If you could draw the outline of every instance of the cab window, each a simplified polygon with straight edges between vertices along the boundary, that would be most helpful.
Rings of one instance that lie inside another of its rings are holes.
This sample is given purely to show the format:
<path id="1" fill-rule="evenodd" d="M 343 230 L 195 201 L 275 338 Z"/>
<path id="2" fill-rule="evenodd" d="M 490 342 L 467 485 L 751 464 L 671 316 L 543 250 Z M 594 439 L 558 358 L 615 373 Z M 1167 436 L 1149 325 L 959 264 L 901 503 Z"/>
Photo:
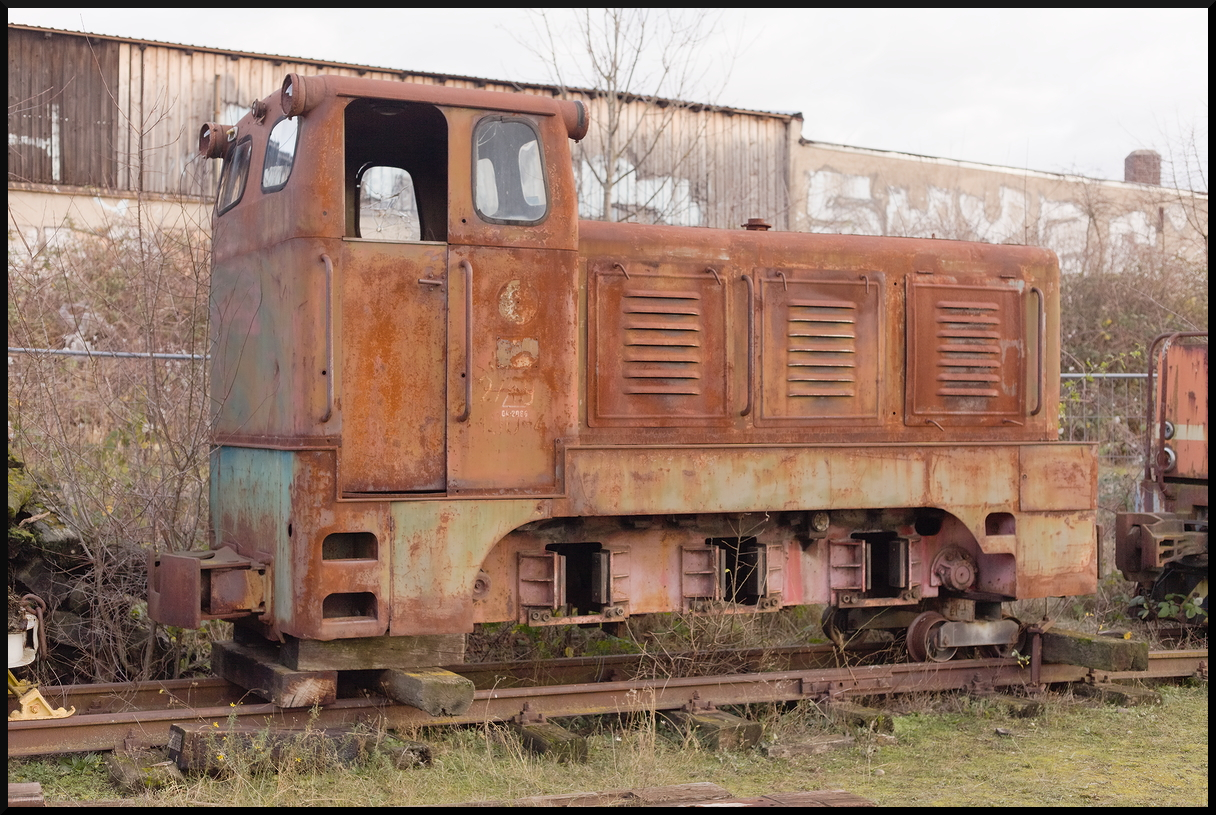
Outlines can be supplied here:
<path id="1" fill-rule="evenodd" d="M 487 221 L 497 223 L 537 223 L 547 215 L 547 188 L 539 136 L 533 125 L 524 120 L 493 116 L 481 120 L 474 131 L 473 188 L 474 201 L 479 216 Z"/>
<path id="2" fill-rule="evenodd" d="M 226 157 L 217 198 L 217 214 L 222 214 L 237 204 L 243 196 L 248 176 L 252 146 L 251 136 L 246 138 L 233 147 Z"/>
<path id="3" fill-rule="evenodd" d="M 300 120 L 296 118 L 285 118 L 278 122 L 271 131 L 267 144 L 261 185 L 263 192 L 271 192 L 281 189 L 285 186 L 290 175 L 296 153 Z"/>
<path id="4" fill-rule="evenodd" d="M 389 166 L 367 166 L 358 175 L 359 202 L 358 221 L 358 236 L 367 239 L 402 242 L 417 241 L 421 239 L 420 223 L 412 178 L 406 170 Z"/>

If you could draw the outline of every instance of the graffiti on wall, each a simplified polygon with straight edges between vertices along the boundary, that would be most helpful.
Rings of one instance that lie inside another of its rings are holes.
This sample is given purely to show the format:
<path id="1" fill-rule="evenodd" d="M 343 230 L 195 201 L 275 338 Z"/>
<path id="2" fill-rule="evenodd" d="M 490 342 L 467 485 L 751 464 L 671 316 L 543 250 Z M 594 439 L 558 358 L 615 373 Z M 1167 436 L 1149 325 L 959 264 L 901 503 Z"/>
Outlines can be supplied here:
<path id="1" fill-rule="evenodd" d="M 1185 228 L 1185 216 L 1180 205 L 1168 203 L 1137 209 L 1121 208 L 1107 200 L 1096 205 L 1093 191 L 1072 183 L 1076 199 L 1051 197 L 1033 189 L 1001 185 L 985 196 L 927 183 L 911 186 L 883 184 L 879 176 L 848 174 L 825 168 L 807 173 L 806 229 L 817 232 L 950 239 L 1040 245 L 1057 252 L 1063 272 L 1080 272 L 1097 241 L 1106 243 L 1105 256 L 1113 260 L 1121 251 L 1157 246 L 1161 221 L 1166 218 L 1179 233 Z"/>

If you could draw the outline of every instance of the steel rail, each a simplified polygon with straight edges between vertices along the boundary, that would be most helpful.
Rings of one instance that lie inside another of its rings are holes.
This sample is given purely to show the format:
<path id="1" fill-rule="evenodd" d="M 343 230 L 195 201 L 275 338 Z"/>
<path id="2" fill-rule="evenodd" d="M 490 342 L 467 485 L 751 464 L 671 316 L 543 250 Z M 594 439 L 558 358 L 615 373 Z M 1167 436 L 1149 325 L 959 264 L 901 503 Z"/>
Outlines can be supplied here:
<path id="1" fill-rule="evenodd" d="M 439 717 L 377 697 L 341 699 L 323 709 L 282 709 L 267 703 L 216 702 L 208 693 L 230 700 L 213 680 L 197 680 L 195 705 L 170 707 L 152 711 L 86 712 L 64 719 L 9 723 L 9 757 L 107 750 L 131 735 L 150 746 L 167 744 L 171 724 L 185 721 L 202 722 L 221 727 L 226 723 L 293 728 L 332 727 L 362 723 L 398 728 L 505 721 L 520 715 L 527 703 L 531 712 L 550 717 L 679 709 L 698 701 L 716 706 L 928 691 L 962 690 L 971 687 L 1029 687 L 1031 671 L 1010 658 L 796 670 L 706 677 L 688 677 L 515 688 L 492 688 L 476 691 L 471 708 L 464 715 Z M 1131 677 L 1154 678 L 1189 676 L 1206 672 L 1207 651 L 1151 652 L 1149 671 L 1132 674 L 1111 674 L 1069 665 L 1042 664 L 1040 682 L 1052 684 Z"/>
<path id="2" fill-rule="evenodd" d="M 224 679 L 209 677 L 134 683 L 102 683 L 83 685 L 43 686 L 38 689 L 55 707 L 73 707 L 81 713 L 110 713 L 159 710 L 187 710 L 240 703 L 248 697 L 248 692 Z M 16 707 L 10 698 L 10 709 Z"/>
<path id="3" fill-rule="evenodd" d="M 707 653 L 679 653 L 666 655 L 661 663 L 648 655 L 630 654 L 506 662 L 464 663 L 442 667 L 470 679 L 478 689 L 546 685 L 593 683 L 640 676 L 644 671 L 673 673 L 672 666 L 695 660 L 702 665 L 730 665 L 737 673 L 831 667 L 838 665 L 839 655 L 833 645 L 804 645 L 757 649 L 731 649 Z M 74 707 L 83 713 L 93 713 L 217 706 L 243 702 L 249 693 L 223 679 L 210 677 L 133 683 L 106 683 L 45 687 L 40 689 L 44 696 L 57 707 Z M 850 646 L 846 651 L 847 659 L 857 664 L 885 653 L 891 645 L 882 643 Z"/>
<path id="4" fill-rule="evenodd" d="M 1097 682 L 1111 682 L 1131 680 L 1153 680 L 1197 676 L 1206 678 L 1207 672 L 1208 650 L 1176 650 L 1172 651 L 1151 651 L 1147 671 L 1123 671 L 1117 672 L 1094 670 L 1090 672 L 1092 681 Z"/>

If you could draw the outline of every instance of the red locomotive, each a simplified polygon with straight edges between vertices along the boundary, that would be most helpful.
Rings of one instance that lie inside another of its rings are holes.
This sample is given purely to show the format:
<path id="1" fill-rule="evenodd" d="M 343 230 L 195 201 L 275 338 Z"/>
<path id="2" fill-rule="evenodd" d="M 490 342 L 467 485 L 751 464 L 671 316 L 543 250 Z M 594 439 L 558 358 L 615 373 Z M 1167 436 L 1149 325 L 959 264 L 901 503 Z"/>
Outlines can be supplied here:
<path id="1" fill-rule="evenodd" d="M 1208 526 L 1208 332 L 1176 332 L 1160 335 L 1150 344 L 1147 417 L 1145 437 L 1145 474 L 1137 497 L 1140 511 L 1116 515 L 1116 564 L 1127 580 L 1139 582 L 1146 615 L 1155 616 L 1164 607 L 1193 623 L 1207 626 Z"/>
<path id="2" fill-rule="evenodd" d="M 485 622 L 617 623 L 634 614 L 670 611 L 770 612 L 788 605 L 825 604 L 832 627 L 905 629 L 914 659 L 947 659 L 961 646 L 1006 646 L 1016 639 L 1017 622 L 1000 619 L 1002 601 L 1095 591 L 1096 454 L 1093 446 L 1058 442 L 1059 274 L 1055 255 L 1044 249 L 944 241 L 768 232 L 758 221 L 732 231 L 579 221 L 569 142 L 587 133 L 582 103 L 545 97 L 339 77 L 292 75 L 236 125 L 205 125 L 200 150 L 224 162 L 214 221 L 212 390 L 216 411 L 211 479 L 213 551 L 156 555 L 150 568 L 151 614 L 163 623 L 193 627 L 208 619 L 235 619 L 239 642 L 225 652 L 276 642 L 287 669 L 401 668 L 453 661 L 439 646 Z"/>

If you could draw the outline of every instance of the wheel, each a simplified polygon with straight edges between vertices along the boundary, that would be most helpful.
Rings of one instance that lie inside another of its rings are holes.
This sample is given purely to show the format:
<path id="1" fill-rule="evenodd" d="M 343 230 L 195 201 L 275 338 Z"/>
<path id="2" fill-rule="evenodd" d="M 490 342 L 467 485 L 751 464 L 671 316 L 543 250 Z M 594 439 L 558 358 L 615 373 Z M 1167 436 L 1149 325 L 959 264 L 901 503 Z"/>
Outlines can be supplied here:
<path id="1" fill-rule="evenodd" d="M 914 619 L 907 629 L 907 647 L 909 656 L 913 661 L 922 662 L 926 661 L 945 662 L 956 656 L 957 648 L 942 648 L 938 646 L 937 641 L 939 630 L 947 621 L 945 617 L 938 613 L 929 611 L 921 614 Z"/>

